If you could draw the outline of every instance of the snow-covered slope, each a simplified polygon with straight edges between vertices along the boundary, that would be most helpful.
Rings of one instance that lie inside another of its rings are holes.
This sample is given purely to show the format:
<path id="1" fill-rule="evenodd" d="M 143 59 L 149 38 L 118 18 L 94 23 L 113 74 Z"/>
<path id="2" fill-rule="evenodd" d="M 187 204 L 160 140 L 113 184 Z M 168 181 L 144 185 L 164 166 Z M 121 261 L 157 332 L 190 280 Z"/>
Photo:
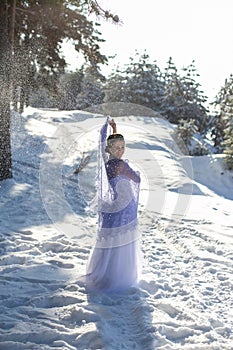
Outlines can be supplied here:
<path id="1" fill-rule="evenodd" d="M 96 153 L 99 128 L 105 120 L 103 116 L 80 111 L 68 112 L 27 108 L 22 117 L 15 116 L 12 123 L 13 137 L 12 141 L 14 178 L 1 183 L 0 192 L 1 223 L 0 228 L 0 297 L 0 349 L 5 350 L 27 349 L 46 350 L 50 349 L 63 350 L 105 349 L 110 350 L 134 349 L 138 350 L 171 349 L 221 350 L 233 348 L 233 274 L 233 212 L 232 203 L 233 197 L 232 174 L 225 171 L 221 156 L 186 157 L 182 155 L 172 137 L 173 129 L 169 123 L 159 118 L 131 116 L 117 118 L 119 129 L 125 136 L 127 145 L 126 157 L 134 168 L 140 170 L 142 177 L 139 217 L 142 231 L 142 240 L 145 259 L 142 279 L 139 287 L 117 295 L 87 294 L 84 288 L 76 282 L 78 276 L 85 271 L 85 265 L 96 234 L 95 187 Z M 90 159 L 87 165 L 79 174 L 75 174 L 81 158 L 88 155 Z"/>

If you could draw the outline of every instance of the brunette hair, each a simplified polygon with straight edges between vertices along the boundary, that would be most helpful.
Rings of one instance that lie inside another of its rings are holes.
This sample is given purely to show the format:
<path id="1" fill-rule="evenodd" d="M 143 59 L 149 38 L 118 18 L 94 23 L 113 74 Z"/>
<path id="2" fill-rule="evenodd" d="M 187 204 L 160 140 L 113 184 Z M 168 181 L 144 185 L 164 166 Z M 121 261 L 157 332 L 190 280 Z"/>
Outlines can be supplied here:
<path id="1" fill-rule="evenodd" d="M 124 141 L 124 138 L 122 134 L 120 134 L 114 133 L 116 134 L 111 134 L 107 139 L 107 145 L 105 150 L 108 154 L 109 153 L 109 149 L 111 148 L 115 141 Z"/>

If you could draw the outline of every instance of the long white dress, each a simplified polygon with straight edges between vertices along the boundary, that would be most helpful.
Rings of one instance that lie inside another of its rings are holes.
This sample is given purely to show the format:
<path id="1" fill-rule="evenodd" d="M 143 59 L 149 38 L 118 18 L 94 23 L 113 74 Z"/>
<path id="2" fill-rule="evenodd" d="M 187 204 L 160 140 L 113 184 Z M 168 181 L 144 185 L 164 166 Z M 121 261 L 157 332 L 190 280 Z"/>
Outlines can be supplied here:
<path id="1" fill-rule="evenodd" d="M 140 277 L 142 261 L 141 243 L 137 217 L 140 180 L 140 174 L 132 169 L 125 161 L 114 158 L 107 160 L 105 152 L 108 124 L 108 117 L 106 122 L 102 128 L 100 134 L 99 160 L 98 165 L 99 169 L 98 190 L 98 232 L 95 246 L 91 252 L 87 265 L 85 278 L 85 282 L 87 289 L 108 292 L 116 292 L 125 290 L 133 286 L 137 286 Z"/>

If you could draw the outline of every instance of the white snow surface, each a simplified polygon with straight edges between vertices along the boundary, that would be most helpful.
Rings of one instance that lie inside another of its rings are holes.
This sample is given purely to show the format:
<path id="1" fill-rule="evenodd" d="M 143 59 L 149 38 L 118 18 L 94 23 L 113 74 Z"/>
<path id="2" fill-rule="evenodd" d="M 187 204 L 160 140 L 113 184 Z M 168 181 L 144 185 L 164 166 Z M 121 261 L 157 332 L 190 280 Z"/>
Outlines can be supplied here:
<path id="1" fill-rule="evenodd" d="M 87 350 L 91 349 L 122 350 L 174 350 L 216 350 L 233 349 L 233 174 L 225 170 L 221 154 L 196 157 L 182 156 L 173 138 L 173 126 L 163 119 L 144 116 L 117 117 L 118 131 L 124 133 L 126 141 L 126 155 L 132 167 L 139 170 L 142 176 L 139 213 L 144 259 L 143 271 L 139 287 L 117 294 L 87 293 L 84 287 L 77 282 L 78 276 L 84 273 L 87 260 L 95 239 L 97 220 L 95 208 L 95 183 L 97 156 L 98 131 L 105 120 L 105 116 L 79 111 L 62 111 L 27 108 L 23 114 L 12 116 L 13 179 L 3 181 L 0 185 L 0 313 L 0 350 L 7 350 Z M 84 152 L 91 152 L 91 157 L 86 167 L 78 174 L 74 173 Z"/>

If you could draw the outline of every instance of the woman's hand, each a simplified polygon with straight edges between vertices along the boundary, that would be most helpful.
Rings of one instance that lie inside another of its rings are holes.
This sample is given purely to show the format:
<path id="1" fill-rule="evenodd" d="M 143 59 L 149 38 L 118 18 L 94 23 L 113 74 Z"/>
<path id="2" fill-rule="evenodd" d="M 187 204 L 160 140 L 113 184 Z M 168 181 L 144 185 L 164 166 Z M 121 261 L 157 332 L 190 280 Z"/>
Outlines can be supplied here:
<path id="1" fill-rule="evenodd" d="M 117 133 L 116 124 L 114 120 L 115 119 L 113 119 L 109 121 L 109 125 L 111 126 L 113 130 L 113 134 L 116 133 Z"/>

